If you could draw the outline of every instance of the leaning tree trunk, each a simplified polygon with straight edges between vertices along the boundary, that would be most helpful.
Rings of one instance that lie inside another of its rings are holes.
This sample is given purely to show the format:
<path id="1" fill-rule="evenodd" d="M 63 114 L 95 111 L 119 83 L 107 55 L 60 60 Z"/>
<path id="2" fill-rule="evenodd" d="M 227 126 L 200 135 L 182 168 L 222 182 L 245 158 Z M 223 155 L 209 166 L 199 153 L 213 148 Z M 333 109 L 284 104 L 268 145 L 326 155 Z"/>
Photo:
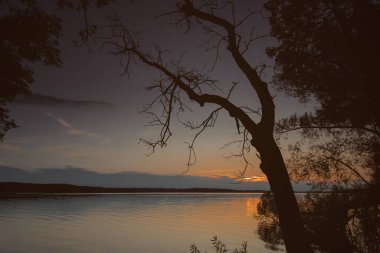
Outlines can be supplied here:
<path id="1" fill-rule="evenodd" d="M 298 206 L 282 156 L 273 137 L 273 130 L 275 118 L 275 106 L 267 84 L 261 79 L 259 74 L 245 59 L 240 51 L 240 37 L 236 32 L 237 25 L 210 12 L 205 12 L 200 8 L 194 8 L 192 0 L 185 0 L 178 6 L 179 22 L 191 22 L 190 17 L 196 18 L 196 24 L 201 24 L 209 34 L 209 29 L 223 28 L 226 33 L 222 38 L 220 42 L 227 41 L 227 49 L 231 54 L 235 62 L 245 75 L 252 87 L 256 92 L 260 101 L 262 109 L 261 121 L 257 123 L 241 108 L 231 102 L 228 94 L 227 98 L 214 94 L 203 93 L 199 86 L 212 84 L 213 80 L 203 77 L 193 70 L 185 74 L 181 67 L 172 72 L 166 65 L 161 57 L 161 51 L 158 49 L 157 56 L 153 57 L 140 51 L 138 44 L 129 31 L 122 25 L 120 33 L 114 36 L 121 37 L 122 41 L 117 47 L 117 52 L 128 57 L 134 56 L 145 64 L 154 68 L 169 78 L 170 82 L 164 85 L 160 82 L 161 94 L 160 99 L 163 98 L 164 113 L 162 117 L 166 117 L 166 121 L 157 120 L 158 124 L 162 126 L 161 136 L 157 142 L 147 144 L 153 146 L 165 144 L 170 135 L 169 127 L 173 105 L 178 99 L 177 94 L 178 90 L 185 92 L 191 100 L 203 107 L 206 103 L 217 105 L 229 112 L 230 116 L 236 120 L 237 124 L 241 123 L 253 138 L 252 144 L 260 153 L 262 160 L 262 168 L 268 179 L 273 193 L 280 220 L 280 225 L 287 250 L 291 253 L 308 253 L 313 251 L 306 237 L 306 233 L 301 221 Z M 203 127 L 209 127 L 210 121 L 204 121 Z M 204 25 L 199 21 L 209 22 L 213 26 Z M 115 29 L 119 28 L 120 23 L 117 23 Z M 220 33 L 215 30 L 211 34 Z"/>
<path id="2" fill-rule="evenodd" d="M 261 164 L 260 166 L 262 170 L 266 175 L 271 187 L 279 217 L 280 227 L 287 251 L 293 253 L 304 253 L 313 252 L 306 234 L 306 231 L 303 225 L 295 195 L 291 183 L 282 155 L 272 135 L 270 136 L 261 135 L 261 139 L 252 140 L 252 145 L 257 149 L 260 154 L 261 160 Z"/>

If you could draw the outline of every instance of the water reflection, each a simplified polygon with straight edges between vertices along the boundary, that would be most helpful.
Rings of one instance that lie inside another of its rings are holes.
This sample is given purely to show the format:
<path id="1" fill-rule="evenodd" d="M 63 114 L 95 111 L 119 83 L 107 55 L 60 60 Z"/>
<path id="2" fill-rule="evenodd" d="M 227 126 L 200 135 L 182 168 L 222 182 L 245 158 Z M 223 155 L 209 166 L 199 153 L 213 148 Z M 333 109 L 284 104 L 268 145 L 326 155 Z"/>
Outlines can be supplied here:
<path id="1" fill-rule="evenodd" d="M 257 211 L 257 206 L 260 201 L 260 198 L 247 198 L 246 201 L 246 216 L 253 217 L 256 215 Z"/>
<path id="2" fill-rule="evenodd" d="M 275 205 L 273 196 L 270 192 L 262 193 L 261 200 L 257 206 L 258 229 L 258 233 L 260 237 L 265 243 L 265 247 L 274 251 L 284 250 L 284 242 L 283 242 L 280 228 L 279 221 Z"/>
<path id="3" fill-rule="evenodd" d="M 190 245 L 194 243 L 200 248 L 213 252 L 209 239 L 216 234 L 230 248 L 240 248 L 243 241 L 248 241 L 249 252 L 272 252 L 265 248 L 257 233 L 256 205 L 260 200 L 260 194 L 197 194 L 119 195 L 110 195 L 70 196 L 56 196 L 32 198 L 0 199 L 0 252 L 84 252 L 111 252 L 116 253 L 135 252 L 178 253 L 182 252 L 187 253 Z"/>
<path id="4" fill-rule="evenodd" d="M 285 251 L 273 198 L 269 192 L 262 194 L 179 194 L 111 195 L 23 196 L 18 198 L 0 197 L 0 252 L 107 252 L 161 252 L 170 253 L 187 252 L 190 245 L 194 243 L 200 248 L 209 252 L 214 252 L 209 240 L 213 235 L 217 235 L 230 249 L 241 247 L 242 241 L 248 241 L 248 251 L 257 253 L 279 251 Z M 380 252 L 380 205 L 370 201 L 365 193 L 333 192 L 320 194 L 305 194 L 300 197 L 301 211 L 314 248 L 320 252 Z"/>
<path id="5" fill-rule="evenodd" d="M 374 201 L 370 200 L 360 192 L 341 192 L 319 193 L 311 193 L 303 195 L 299 200 L 301 212 L 312 243 L 315 250 L 319 252 L 380 252 L 380 207 L 378 200 Z M 281 233 L 273 198 L 269 192 L 261 196 L 261 202 L 257 205 L 258 225 L 258 233 L 261 239 L 266 242 L 266 247 L 277 251 L 283 244 Z"/>

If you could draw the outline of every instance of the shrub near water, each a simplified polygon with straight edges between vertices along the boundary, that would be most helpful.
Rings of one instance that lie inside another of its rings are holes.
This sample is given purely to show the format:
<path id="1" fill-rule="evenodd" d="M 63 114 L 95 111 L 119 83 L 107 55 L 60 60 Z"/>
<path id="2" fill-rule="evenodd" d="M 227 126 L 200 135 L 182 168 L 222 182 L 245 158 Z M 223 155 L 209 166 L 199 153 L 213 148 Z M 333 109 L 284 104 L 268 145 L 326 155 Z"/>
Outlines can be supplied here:
<path id="1" fill-rule="evenodd" d="M 216 253 L 227 253 L 228 251 L 225 244 L 218 240 L 217 236 L 213 236 L 213 237 L 211 240 L 211 241 Z M 247 253 L 247 243 L 245 240 L 242 244 L 242 246 L 239 250 L 237 249 L 234 250 L 233 253 Z M 195 246 L 197 245 L 193 244 L 190 247 L 190 252 L 193 253 L 200 253 L 200 250 Z M 207 251 L 204 252 L 207 253 Z"/>

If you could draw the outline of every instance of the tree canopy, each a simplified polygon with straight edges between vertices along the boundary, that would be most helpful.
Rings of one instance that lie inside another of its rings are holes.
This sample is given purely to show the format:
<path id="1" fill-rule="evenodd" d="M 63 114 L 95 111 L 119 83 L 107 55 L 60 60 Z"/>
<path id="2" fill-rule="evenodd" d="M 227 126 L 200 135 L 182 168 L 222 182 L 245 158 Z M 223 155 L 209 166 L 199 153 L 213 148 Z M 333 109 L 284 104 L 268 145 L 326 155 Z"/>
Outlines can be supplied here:
<path id="1" fill-rule="evenodd" d="M 380 20 L 380 2 L 368 0 L 297 1 L 289 0 L 269 0 L 264 7 L 272 14 L 269 19 L 271 26 L 271 34 L 279 40 L 278 46 L 268 48 L 267 53 L 276 60 L 277 71 L 275 78 L 275 84 L 281 89 L 305 101 L 309 99 L 316 99 L 320 104 L 315 115 L 324 124 L 331 123 L 360 128 L 368 128 L 379 133 L 380 102 L 378 98 L 378 84 L 380 79 L 377 73 L 380 69 L 378 62 L 380 55 L 380 38 L 378 31 Z"/>
<path id="2" fill-rule="evenodd" d="M 0 18 L 0 117 L 0 140 L 2 140 L 6 131 L 12 128 L 16 127 L 15 121 L 10 117 L 7 104 L 13 100 L 18 94 L 30 94 L 30 86 L 33 82 L 33 70 L 29 63 L 34 63 L 39 62 L 45 65 L 58 67 L 61 66 L 60 53 L 58 45 L 58 39 L 62 32 L 61 23 L 60 19 L 54 15 L 47 14 L 35 1 L 0 1 L 0 6 L 2 10 L 2 14 Z"/>
<path id="3" fill-rule="evenodd" d="M 363 182 L 378 182 L 380 173 L 380 102 L 377 91 L 380 79 L 377 74 L 380 69 L 378 62 L 380 55 L 380 37 L 377 31 L 380 21 L 380 2 L 367 0 L 333 1 L 313 1 L 269 0 L 264 7 L 270 12 L 271 33 L 278 41 L 278 45 L 267 49 L 268 55 L 274 58 L 276 63 L 275 85 L 289 94 L 298 97 L 302 102 L 314 101 L 318 104 L 315 112 L 292 116 L 280 122 L 277 129 L 281 132 L 301 129 L 306 139 L 312 140 L 306 156 L 301 156 L 299 146 L 295 148 L 294 167 L 303 176 L 317 175 L 327 178 L 339 177 L 347 183 L 353 182 L 351 175 Z"/>
<path id="4" fill-rule="evenodd" d="M 276 71 L 274 82 L 278 88 L 306 103 L 311 100 L 317 104 L 315 112 L 292 116 L 280 121 L 276 130 L 282 133 L 300 129 L 301 141 L 291 146 L 292 156 L 288 164 L 294 176 L 301 180 L 308 180 L 317 187 L 327 188 L 333 192 L 322 194 L 308 194 L 299 202 L 303 217 L 315 247 L 324 252 L 378 252 L 378 245 L 373 241 L 378 241 L 380 236 L 379 224 L 380 160 L 380 105 L 378 97 L 378 87 L 380 79 L 377 74 L 380 67 L 377 61 L 380 55 L 380 37 L 377 31 L 380 23 L 380 2 L 368 0 L 332 0 L 324 1 L 270 0 L 264 5 L 271 15 L 269 19 L 273 36 L 277 38 L 279 44 L 267 50 L 268 54 L 275 59 Z M 267 238 L 277 238 L 273 235 Z M 272 231 L 276 236 L 276 229 Z"/>

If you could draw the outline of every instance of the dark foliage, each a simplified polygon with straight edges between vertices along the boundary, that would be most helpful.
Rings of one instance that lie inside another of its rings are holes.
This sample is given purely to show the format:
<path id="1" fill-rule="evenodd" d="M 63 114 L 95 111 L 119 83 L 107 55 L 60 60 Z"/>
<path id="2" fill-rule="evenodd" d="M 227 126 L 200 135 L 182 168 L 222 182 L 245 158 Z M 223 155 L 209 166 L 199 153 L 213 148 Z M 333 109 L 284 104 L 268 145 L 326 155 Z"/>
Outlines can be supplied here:
<path id="1" fill-rule="evenodd" d="M 217 238 L 217 236 L 213 236 L 213 237 L 211 240 L 211 242 L 216 253 L 225 253 L 229 252 L 226 246 L 222 241 Z M 245 241 L 241 244 L 241 248 L 239 249 L 236 248 L 232 253 L 247 253 L 247 242 Z M 195 244 L 192 244 L 190 247 L 190 253 L 200 253 L 201 251 L 197 248 Z M 204 252 L 207 253 L 207 251 Z"/>
<path id="2" fill-rule="evenodd" d="M 321 123 L 338 122 L 353 126 L 369 126 L 378 130 L 380 113 L 380 101 L 378 97 L 378 86 L 380 79 L 378 75 L 380 68 L 378 61 L 380 54 L 380 36 L 378 32 L 380 21 L 380 2 L 369 0 L 330 0 L 326 1 L 316 0 L 311 1 L 307 0 L 298 1 L 288 0 L 271 0 L 266 5 L 266 9 L 271 12 L 270 23 L 272 28 L 271 32 L 279 41 L 279 45 L 268 49 L 268 54 L 275 59 L 278 70 L 275 80 L 275 84 L 282 89 L 304 101 L 311 97 L 321 103 L 316 115 Z"/>
<path id="3" fill-rule="evenodd" d="M 61 24 L 60 19 L 53 15 L 50 15 L 40 8 L 35 1 L 0 1 L 1 14 L 0 19 L 0 120 L 0 140 L 2 140 L 5 132 L 12 128 L 16 127 L 14 120 L 10 118 L 7 103 L 11 102 L 17 94 L 30 94 L 30 86 L 33 82 L 33 71 L 29 64 L 38 62 L 50 66 L 61 66 L 61 61 L 59 57 L 58 38 L 61 34 Z"/>
<path id="4" fill-rule="evenodd" d="M 265 7 L 271 14 L 270 21 L 272 28 L 272 33 L 279 41 L 278 46 L 268 49 L 268 54 L 275 59 L 277 70 L 274 82 L 281 89 L 305 102 L 311 99 L 318 103 L 316 111 L 301 116 L 295 115 L 281 121 L 277 126 L 277 130 L 281 133 L 302 129 L 306 153 L 300 144 L 290 147 L 293 153 L 292 168 L 298 179 L 319 179 L 318 183 L 359 186 L 356 182 L 360 181 L 362 186 L 379 189 L 380 181 L 380 102 L 377 91 L 380 80 L 378 73 L 380 69 L 378 62 L 380 55 L 380 36 L 377 31 L 380 23 L 380 1 L 356 0 L 343 1 L 339 0 L 316 1 L 270 0 Z"/>
<path id="5" fill-rule="evenodd" d="M 327 193 L 310 193 L 299 199 L 301 213 L 306 227 L 311 239 L 314 250 L 321 252 L 379 252 L 380 230 L 380 207 L 376 204 L 375 197 L 368 196 L 366 191 L 335 191 Z M 277 214 L 273 197 L 270 193 L 262 195 L 260 204 L 258 206 L 258 233 L 261 239 L 267 243 L 265 246 L 276 251 L 282 243 L 282 236 L 279 227 Z"/>
<path id="6" fill-rule="evenodd" d="M 279 41 L 278 46 L 268 49 L 268 54 L 275 59 L 277 68 L 274 83 L 281 89 L 305 102 L 312 100 L 318 104 L 315 112 L 302 115 L 295 115 L 281 121 L 277 126 L 277 132 L 284 133 L 295 130 L 300 130 L 303 138 L 296 144 L 290 146 L 292 157 L 289 164 L 294 178 L 311 182 L 317 187 L 327 188 L 333 192 L 322 194 L 308 194 L 300 203 L 300 208 L 314 248 L 324 252 L 379 252 L 380 232 L 378 228 L 380 214 L 378 194 L 380 189 L 380 102 L 377 91 L 380 80 L 379 76 L 380 36 L 378 32 L 380 21 L 380 2 L 368 0 L 338 0 L 316 1 L 270 0 L 266 5 L 266 9 L 271 12 L 270 22 L 272 27 L 272 33 Z"/>

